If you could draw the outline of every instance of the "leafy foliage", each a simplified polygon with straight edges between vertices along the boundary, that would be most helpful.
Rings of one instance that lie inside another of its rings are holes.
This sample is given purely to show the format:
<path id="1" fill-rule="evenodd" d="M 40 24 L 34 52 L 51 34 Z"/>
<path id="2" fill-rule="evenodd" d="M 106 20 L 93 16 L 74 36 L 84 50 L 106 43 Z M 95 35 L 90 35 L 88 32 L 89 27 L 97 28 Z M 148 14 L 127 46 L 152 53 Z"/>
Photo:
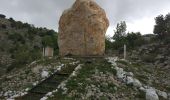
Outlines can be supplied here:
<path id="1" fill-rule="evenodd" d="M 113 46 L 115 49 L 119 49 L 123 48 L 123 45 L 126 44 L 128 48 L 128 49 L 132 49 L 136 47 L 140 46 L 145 43 L 145 42 L 141 34 L 138 32 L 137 33 L 131 32 L 132 33 L 127 33 L 127 35 L 125 36 L 119 37 L 119 38 L 117 41 L 116 39 L 114 43 L 113 41 Z"/>
<path id="2" fill-rule="evenodd" d="M 111 38 L 110 37 L 106 37 L 105 39 L 105 43 L 106 45 L 105 46 L 106 50 L 110 48 L 112 48 L 113 44 L 112 46 Z"/>
<path id="3" fill-rule="evenodd" d="M 156 34 L 161 38 L 159 39 L 163 39 L 170 35 L 170 13 L 166 15 L 167 16 L 160 15 L 155 18 L 155 21 L 156 25 L 154 27 L 154 32 L 153 30 L 154 34 Z"/>
<path id="4" fill-rule="evenodd" d="M 114 40 L 119 40 L 120 39 L 121 40 L 124 35 L 125 37 L 126 33 L 126 27 L 127 29 L 126 22 L 124 21 L 120 21 L 122 22 L 118 23 L 116 28 L 115 33 L 113 37 Z"/>
<path id="5" fill-rule="evenodd" d="M 13 60 L 12 64 L 9 65 L 11 66 L 2 65 L 7 68 L 7 71 L 9 71 L 13 69 L 14 68 L 22 67 L 24 65 L 29 63 L 42 57 L 42 48 L 48 46 L 53 47 L 54 49 L 54 54 L 57 55 L 58 53 L 57 37 L 57 33 L 55 31 L 46 29 L 47 28 L 37 28 L 27 23 L 23 23 L 19 21 L 16 21 L 12 18 L 8 18 L 10 19 L 0 19 L 3 20 L 8 23 L 2 23 L 5 27 L 0 30 L 1 35 L 0 36 L 0 53 L 4 53 L 9 55 Z"/>
<path id="6" fill-rule="evenodd" d="M 128 33 L 126 37 L 126 42 L 128 43 L 125 43 L 129 46 L 127 47 L 134 48 L 138 46 L 140 46 L 145 43 L 145 42 L 140 32 L 135 32 L 137 33 L 132 32 L 130 33 Z"/>
<path id="7" fill-rule="evenodd" d="M 126 22 L 124 21 L 120 21 L 122 22 L 118 23 L 116 28 L 114 36 L 111 38 L 114 39 L 114 42 L 111 42 L 109 38 L 106 38 L 106 50 L 109 49 L 113 49 L 117 50 L 122 51 L 123 49 L 124 44 L 126 44 L 129 51 L 129 49 L 134 49 L 134 48 L 142 45 L 145 44 L 145 41 L 140 32 L 136 32 L 126 33 L 126 27 L 127 29 Z"/>
<path id="8" fill-rule="evenodd" d="M 6 18 L 6 16 L 2 14 L 0 14 L 0 18 Z"/>

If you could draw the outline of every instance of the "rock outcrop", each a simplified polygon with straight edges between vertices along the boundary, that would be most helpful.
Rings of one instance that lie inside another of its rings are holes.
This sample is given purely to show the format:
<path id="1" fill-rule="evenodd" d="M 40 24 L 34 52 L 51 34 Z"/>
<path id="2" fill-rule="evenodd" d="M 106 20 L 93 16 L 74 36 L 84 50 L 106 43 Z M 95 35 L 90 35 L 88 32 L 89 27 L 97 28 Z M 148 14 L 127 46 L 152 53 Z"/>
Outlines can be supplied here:
<path id="1" fill-rule="evenodd" d="M 104 55 L 105 49 L 105 34 L 107 29 L 109 25 L 109 22 L 106 16 L 105 12 L 99 5 L 94 2 L 94 0 L 76 0 L 76 1 L 70 9 L 64 11 L 60 19 L 59 24 L 59 33 L 58 38 L 59 50 L 59 54 L 62 56 L 70 55 L 81 56 L 99 56 Z"/>

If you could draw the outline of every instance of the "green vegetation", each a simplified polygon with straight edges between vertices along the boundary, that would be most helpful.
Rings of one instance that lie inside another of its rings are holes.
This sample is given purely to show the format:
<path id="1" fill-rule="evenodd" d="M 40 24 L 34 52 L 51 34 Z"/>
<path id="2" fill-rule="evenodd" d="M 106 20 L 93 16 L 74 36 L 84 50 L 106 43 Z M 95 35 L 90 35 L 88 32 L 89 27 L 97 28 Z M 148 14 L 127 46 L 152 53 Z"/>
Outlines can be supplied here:
<path id="1" fill-rule="evenodd" d="M 109 38 L 106 38 L 106 50 L 112 49 L 113 50 L 119 50 L 119 52 L 122 52 L 123 50 L 123 45 L 126 44 L 127 46 L 127 50 L 131 50 L 137 48 L 135 47 L 140 47 L 142 45 L 147 43 L 143 36 L 142 36 L 140 32 L 136 32 L 136 33 L 134 32 L 126 33 L 126 27 L 127 29 L 126 22 L 124 21 L 120 21 L 122 22 L 118 23 L 116 28 L 114 36 L 110 38 L 114 40 L 114 42 L 111 42 Z"/>
<path id="2" fill-rule="evenodd" d="M 6 16 L 2 14 L 0 14 L 0 18 L 6 18 Z"/>
<path id="3" fill-rule="evenodd" d="M 118 50 L 119 52 L 119 53 L 123 51 L 123 45 L 126 44 L 127 46 L 127 50 L 131 50 L 146 44 L 154 43 L 158 43 L 163 42 L 165 44 L 169 44 L 170 42 L 170 13 L 168 13 L 168 14 L 164 16 L 162 15 L 157 16 L 155 19 L 155 23 L 156 23 L 154 27 L 154 31 L 152 32 L 156 35 L 147 34 L 149 35 L 141 35 L 141 33 L 139 32 L 128 32 L 127 34 L 126 30 L 127 26 L 125 21 L 121 21 L 121 22 L 117 24 L 116 29 L 114 32 L 114 36 L 110 38 L 114 40 L 114 42 L 111 42 L 109 38 L 106 38 L 106 51 L 111 50 Z"/>
<path id="4" fill-rule="evenodd" d="M 122 48 L 124 44 L 126 44 L 128 48 L 129 49 L 133 49 L 142 45 L 146 43 L 145 42 L 141 34 L 142 33 L 136 32 L 138 33 L 130 32 L 132 33 L 127 33 L 126 36 L 123 36 L 117 40 L 113 43 L 115 49 Z"/>
<path id="5" fill-rule="evenodd" d="M 142 61 L 146 62 L 151 63 L 155 61 L 155 58 L 156 54 L 148 54 L 146 55 L 142 55 L 141 57 Z"/>
<path id="6" fill-rule="evenodd" d="M 130 64 L 126 61 L 122 60 L 119 60 L 115 62 L 120 63 L 126 65 L 126 66 Z"/>
<path id="7" fill-rule="evenodd" d="M 164 39 L 168 36 L 169 38 L 170 34 L 170 14 L 169 12 L 166 16 L 160 15 L 155 18 L 156 25 L 154 27 L 154 34 L 157 34 L 158 35 L 160 39 Z"/>
<path id="8" fill-rule="evenodd" d="M 142 99 L 143 100 L 145 99 L 145 94 L 147 94 L 143 91 L 139 91 L 139 94 L 138 94 L 134 97 Z"/>
<path id="9" fill-rule="evenodd" d="M 126 27 L 127 29 L 126 22 L 125 21 L 121 21 L 121 22 L 117 24 L 114 36 L 113 37 L 114 40 L 117 41 L 121 40 L 123 36 L 124 37 L 126 34 Z"/>
<path id="10" fill-rule="evenodd" d="M 54 94 L 54 97 L 50 98 L 50 100 L 58 99 L 61 100 L 65 99 L 69 100 L 76 99 L 82 99 L 81 96 L 87 93 L 88 93 L 88 89 L 85 89 L 88 87 L 92 85 L 96 87 L 100 86 L 99 87 L 101 88 L 99 88 L 101 92 L 109 93 L 113 93 L 116 91 L 114 90 L 115 84 L 113 84 L 109 83 L 108 86 L 103 85 L 100 83 L 102 83 L 100 79 L 99 80 L 93 79 L 94 75 L 96 75 L 97 72 L 95 71 L 106 74 L 106 73 L 110 73 L 114 75 L 116 74 L 116 70 L 112 69 L 111 68 L 111 64 L 106 61 L 107 60 L 101 59 L 90 59 L 91 61 L 91 63 L 87 63 L 86 60 L 82 59 L 80 59 L 83 64 L 82 68 L 75 77 L 70 78 L 66 84 L 66 88 L 68 89 L 67 94 L 63 94 L 63 90 L 59 89 L 57 93 Z M 93 96 L 89 98 L 91 99 L 95 98 Z M 104 96 L 103 98 L 105 98 Z"/>
<path id="11" fill-rule="evenodd" d="M 6 56 L 0 57 L 0 60 L 5 59 L 12 59 L 10 63 L 8 64 L 1 63 L 0 65 L 2 65 L 4 69 L 8 72 L 15 68 L 19 68 L 31 62 L 42 58 L 42 51 L 43 47 L 49 46 L 53 48 L 54 48 L 54 55 L 58 55 L 58 54 L 57 33 L 55 31 L 46 29 L 47 28 L 37 28 L 27 23 L 23 23 L 19 21 L 16 21 L 12 18 L 7 19 L 2 15 L 0 15 L 1 18 L 3 17 L 3 19 L 1 19 L 0 20 L 3 23 L 0 23 L 0 53 Z M 3 58 L 7 56 L 10 58 Z"/>
<path id="12" fill-rule="evenodd" d="M 167 91 L 170 91 L 170 85 L 168 86 L 167 87 Z"/>

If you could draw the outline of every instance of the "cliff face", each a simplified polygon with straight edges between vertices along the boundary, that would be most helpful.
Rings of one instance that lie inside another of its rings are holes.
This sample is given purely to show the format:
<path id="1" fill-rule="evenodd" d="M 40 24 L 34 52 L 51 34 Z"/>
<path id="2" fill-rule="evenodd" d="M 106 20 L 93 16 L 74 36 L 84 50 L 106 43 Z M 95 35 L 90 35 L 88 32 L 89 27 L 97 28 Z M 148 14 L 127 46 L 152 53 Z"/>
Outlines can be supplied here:
<path id="1" fill-rule="evenodd" d="M 64 11 L 59 22 L 59 34 L 58 38 L 59 52 L 61 56 L 70 55 L 84 56 L 103 55 L 105 51 L 105 34 L 107 29 L 109 25 L 109 22 L 107 18 L 104 10 L 92 0 L 77 0 L 70 9 Z"/>

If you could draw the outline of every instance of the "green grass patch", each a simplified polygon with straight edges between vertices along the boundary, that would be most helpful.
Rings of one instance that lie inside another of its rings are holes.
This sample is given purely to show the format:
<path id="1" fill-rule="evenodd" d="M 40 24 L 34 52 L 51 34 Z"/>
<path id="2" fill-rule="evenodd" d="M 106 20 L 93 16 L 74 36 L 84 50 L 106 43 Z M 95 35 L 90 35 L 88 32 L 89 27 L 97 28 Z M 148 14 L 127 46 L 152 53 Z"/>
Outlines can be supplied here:
<path id="1" fill-rule="evenodd" d="M 126 61 L 122 60 L 119 60 L 115 62 L 120 63 L 127 66 L 130 64 Z"/>
<path id="2" fill-rule="evenodd" d="M 135 96 L 135 97 L 140 99 L 145 100 L 145 95 L 147 94 L 143 91 L 138 91 L 140 92 L 136 95 Z"/>
<path id="3" fill-rule="evenodd" d="M 107 60 L 99 58 L 95 58 L 97 59 L 88 59 L 88 63 L 87 64 L 87 59 L 79 59 L 81 64 L 83 64 L 82 69 L 78 72 L 77 76 L 71 78 L 66 84 L 66 88 L 68 89 L 67 94 L 67 95 L 61 93 L 63 92 L 60 88 L 58 92 L 53 95 L 55 96 L 49 99 L 50 100 L 56 100 L 54 99 L 60 100 L 64 100 L 81 99 L 81 95 L 84 94 L 86 94 L 88 91 L 86 89 L 87 86 L 95 85 L 94 86 L 99 88 L 102 92 L 114 93 L 115 91 L 115 85 L 113 84 L 109 84 L 105 86 L 105 85 L 100 84 L 100 81 L 91 80 L 92 76 L 95 74 L 96 70 L 103 73 L 104 74 L 108 73 L 108 72 L 113 74 L 114 75 L 116 74 L 116 70 L 111 68 L 112 66 L 111 64 L 107 62 Z M 71 96 L 69 94 L 75 91 L 76 91 L 76 94 L 75 94 Z M 101 98 L 101 100 L 106 100 L 103 98 Z M 94 98 L 92 97 L 91 97 L 89 98 Z"/>
<path id="4" fill-rule="evenodd" d="M 149 54 L 145 55 L 142 55 L 141 57 L 142 61 L 149 63 L 151 63 L 155 61 L 156 54 Z"/>

